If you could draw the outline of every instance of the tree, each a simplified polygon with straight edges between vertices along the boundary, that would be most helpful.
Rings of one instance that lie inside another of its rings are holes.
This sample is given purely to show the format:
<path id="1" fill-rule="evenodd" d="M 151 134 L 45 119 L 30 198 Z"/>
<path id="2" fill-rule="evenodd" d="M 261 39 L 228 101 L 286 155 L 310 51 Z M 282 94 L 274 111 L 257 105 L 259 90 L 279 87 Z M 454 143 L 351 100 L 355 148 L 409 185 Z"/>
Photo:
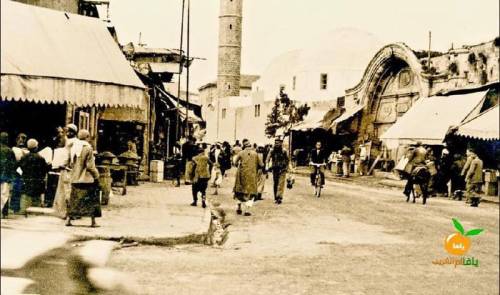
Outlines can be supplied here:
<path id="1" fill-rule="evenodd" d="M 305 116 L 307 115 L 310 108 L 307 104 L 297 106 L 295 101 L 292 101 L 284 91 L 285 90 L 281 89 L 279 94 L 276 98 L 271 113 L 267 117 L 266 128 L 265 132 L 267 137 L 271 138 L 275 137 L 278 131 L 282 130 L 284 135 L 288 134 L 293 125 L 303 121 Z"/>

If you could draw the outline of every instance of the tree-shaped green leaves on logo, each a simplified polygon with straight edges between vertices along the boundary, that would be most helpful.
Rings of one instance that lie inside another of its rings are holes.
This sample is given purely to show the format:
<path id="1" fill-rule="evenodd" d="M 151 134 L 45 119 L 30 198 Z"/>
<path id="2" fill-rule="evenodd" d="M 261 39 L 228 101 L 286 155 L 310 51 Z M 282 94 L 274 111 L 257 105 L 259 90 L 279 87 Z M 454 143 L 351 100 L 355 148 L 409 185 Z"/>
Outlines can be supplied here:
<path id="1" fill-rule="evenodd" d="M 465 231 L 462 225 L 458 219 L 452 218 L 453 224 L 456 230 L 460 233 L 465 236 L 473 236 L 478 235 L 485 230 L 483 229 L 473 229 L 466 232 Z"/>

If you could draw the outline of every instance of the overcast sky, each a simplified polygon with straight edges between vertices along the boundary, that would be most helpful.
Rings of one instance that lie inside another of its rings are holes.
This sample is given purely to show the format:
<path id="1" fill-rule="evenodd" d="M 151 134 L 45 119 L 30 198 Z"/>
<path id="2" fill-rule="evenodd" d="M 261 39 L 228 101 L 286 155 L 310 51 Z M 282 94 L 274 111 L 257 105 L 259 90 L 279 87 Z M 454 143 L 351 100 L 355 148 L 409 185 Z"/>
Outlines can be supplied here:
<path id="1" fill-rule="evenodd" d="M 349 27 L 356 28 L 373 34 L 385 43 L 399 41 L 404 42 L 414 49 L 426 49 L 428 45 L 428 30 L 432 31 L 432 50 L 449 50 L 452 42 L 456 47 L 465 44 L 473 44 L 490 40 L 499 35 L 499 0 L 411 0 L 244 0 L 243 18 L 242 74 L 261 74 L 273 58 L 285 52 L 295 49 L 306 48 L 308 44 L 317 43 L 329 32 L 338 28 Z M 110 16 L 117 30 L 120 42 L 138 41 L 139 32 L 142 32 L 142 41 L 153 47 L 179 48 L 181 0 L 111 0 Z M 192 84 L 195 89 L 207 82 L 215 80 L 217 69 L 218 26 L 219 0 L 191 0 L 191 55 L 206 58 L 206 61 L 197 61 L 191 70 Z"/>

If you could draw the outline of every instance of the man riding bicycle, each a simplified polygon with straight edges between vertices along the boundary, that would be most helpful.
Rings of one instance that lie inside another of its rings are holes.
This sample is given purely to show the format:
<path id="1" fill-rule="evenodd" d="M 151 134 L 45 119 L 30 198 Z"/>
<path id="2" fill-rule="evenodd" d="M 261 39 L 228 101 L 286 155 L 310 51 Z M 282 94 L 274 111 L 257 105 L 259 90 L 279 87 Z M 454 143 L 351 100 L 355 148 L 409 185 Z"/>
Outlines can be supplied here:
<path id="1" fill-rule="evenodd" d="M 310 174 L 311 183 L 314 187 L 315 185 L 316 174 L 319 173 L 321 181 L 321 185 L 322 187 L 325 183 L 324 170 L 327 162 L 328 156 L 326 152 L 322 147 L 322 143 L 318 141 L 316 144 L 315 148 L 310 152 L 310 164 L 312 167 L 311 176 Z"/>

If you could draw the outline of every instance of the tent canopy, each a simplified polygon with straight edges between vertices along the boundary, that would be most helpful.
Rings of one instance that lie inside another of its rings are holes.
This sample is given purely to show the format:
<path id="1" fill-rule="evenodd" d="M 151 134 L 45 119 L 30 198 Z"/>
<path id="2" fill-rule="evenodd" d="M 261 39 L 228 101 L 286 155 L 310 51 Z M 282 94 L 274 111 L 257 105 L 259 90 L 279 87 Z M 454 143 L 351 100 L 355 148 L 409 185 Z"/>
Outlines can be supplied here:
<path id="1" fill-rule="evenodd" d="M 402 144 L 413 143 L 420 140 L 423 144 L 441 145 L 450 127 L 459 125 L 483 100 L 487 91 L 485 91 L 466 94 L 446 96 L 437 96 L 420 99 L 380 137 L 390 149 Z"/>
<path id="2" fill-rule="evenodd" d="M 353 107 L 346 110 L 343 114 L 333 121 L 330 127 L 333 131 L 335 134 L 337 129 L 338 124 L 347 120 L 353 117 L 354 116 L 364 108 L 364 105 L 357 105 Z"/>
<path id="3" fill-rule="evenodd" d="M 323 126 L 322 121 L 325 114 L 325 111 L 315 110 L 310 110 L 304 120 L 291 128 L 291 130 L 298 131 L 305 131 L 319 128 L 323 128 Z"/>
<path id="4" fill-rule="evenodd" d="M 133 70 L 107 29 L 105 23 L 97 19 L 9 1 L 1 1 L 1 96 L 3 100 L 28 101 L 47 103 L 69 103 L 80 106 L 124 106 L 144 108 L 146 103 L 144 86 Z"/>
<path id="5" fill-rule="evenodd" d="M 499 118 L 499 106 L 497 105 L 493 107 L 459 126 L 457 132 L 454 134 L 461 136 L 479 139 L 484 140 L 500 140 L 500 132 L 499 127 L 500 123 Z"/>

